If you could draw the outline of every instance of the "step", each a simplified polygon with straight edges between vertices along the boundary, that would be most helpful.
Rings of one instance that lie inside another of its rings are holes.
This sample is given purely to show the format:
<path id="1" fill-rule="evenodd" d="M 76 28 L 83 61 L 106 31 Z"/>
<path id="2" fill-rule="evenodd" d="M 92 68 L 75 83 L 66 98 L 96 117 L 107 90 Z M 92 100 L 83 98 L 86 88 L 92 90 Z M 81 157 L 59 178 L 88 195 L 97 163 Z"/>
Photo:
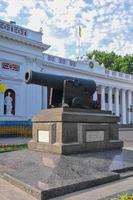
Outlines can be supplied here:
<path id="1" fill-rule="evenodd" d="M 132 171 L 128 171 L 120 173 L 120 179 L 125 179 L 126 178 L 133 177 L 133 169 Z"/>

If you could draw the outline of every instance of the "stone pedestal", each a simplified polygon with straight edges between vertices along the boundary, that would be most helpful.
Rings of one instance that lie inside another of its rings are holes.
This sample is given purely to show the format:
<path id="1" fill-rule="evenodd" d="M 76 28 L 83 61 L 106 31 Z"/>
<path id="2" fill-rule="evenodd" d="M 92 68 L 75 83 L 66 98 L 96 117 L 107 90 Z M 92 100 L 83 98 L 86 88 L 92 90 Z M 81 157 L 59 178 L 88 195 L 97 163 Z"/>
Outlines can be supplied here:
<path id="1" fill-rule="evenodd" d="M 51 109 L 43 110 L 37 115 L 32 118 L 33 124 L 33 138 L 28 144 L 29 149 L 34 150 L 53 153 L 64 154 L 71 154 L 76 153 L 96 151 L 109 149 L 113 149 L 122 148 L 123 142 L 118 140 L 118 124 L 119 118 L 113 115 L 109 112 L 94 110 L 81 109 L 67 108 L 53 108 Z"/>

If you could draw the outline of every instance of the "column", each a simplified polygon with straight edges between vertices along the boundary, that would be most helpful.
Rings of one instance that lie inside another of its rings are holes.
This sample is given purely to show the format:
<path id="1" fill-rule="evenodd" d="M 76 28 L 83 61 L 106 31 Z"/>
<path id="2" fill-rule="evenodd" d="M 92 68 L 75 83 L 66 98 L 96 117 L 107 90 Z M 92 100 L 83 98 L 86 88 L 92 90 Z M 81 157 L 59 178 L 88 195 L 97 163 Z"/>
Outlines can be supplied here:
<path id="1" fill-rule="evenodd" d="M 93 95 L 93 100 L 96 101 L 97 101 L 97 91 L 95 91 L 95 93 Z"/>
<path id="2" fill-rule="evenodd" d="M 131 114 L 132 116 L 132 110 L 130 110 L 130 109 L 132 105 L 132 92 L 130 91 L 128 91 L 128 122 L 129 124 L 132 123 Z"/>
<path id="3" fill-rule="evenodd" d="M 126 124 L 126 92 L 123 88 L 122 90 L 122 123 L 125 124 Z"/>
<path id="4" fill-rule="evenodd" d="M 105 110 L 105 87 L 103 86 L 101 86 L 101 110 Z"/>
<path id="5" fill-rule="evenodd" d="M 42 95 L 41 93 L 42 99 L 42 103 L 41 108 L 44 109 L 45 108 L 46 109 L 48 105 L 47 104 L 47 94 L 48 96 L 47 91 L 47 87 L 43 87 L 42 85 L 41 91 Z"/>
<path id="6" fill-rule="evenodd" d="M 115 112 L 116 116 L 119 116 L 120 113 L 119 108 L 119 89 L 117 87 L 115 90 Z"/>
<path id="7" fill-rule="evenodd" d="M 112 89 L 113 88 L 109 87 L 108 92 L 108 99 L 109 109 L 112 113 L 113 108 L 112 105 L 113 107 L 112 100 Z"/>

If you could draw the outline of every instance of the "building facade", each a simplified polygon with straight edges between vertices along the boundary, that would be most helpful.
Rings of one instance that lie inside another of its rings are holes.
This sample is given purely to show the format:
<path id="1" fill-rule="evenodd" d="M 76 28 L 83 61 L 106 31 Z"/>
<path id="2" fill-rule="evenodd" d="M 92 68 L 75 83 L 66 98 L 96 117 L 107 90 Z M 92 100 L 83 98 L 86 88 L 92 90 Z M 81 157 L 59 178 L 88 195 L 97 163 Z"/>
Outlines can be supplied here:
<path id="1" fill-rule="evenodd" d="M 31 70 L 39 72 L 70 76 L 84 78 L 88 79 L 92 79 L 96 82 L 97 90 L 93 96 L 94 100 L 98 100 L 101 110 L 110 110 L 114 114 L 120 117 L 120 124 L 128 124 L 133 123 L 132 109 L 133 101 L 133 76 L 131 75 L 109 70 L 106 69 L 103 64 L 101 65 L 96 61 L 94 57 L 90 60 L 87 60 L 85 56 L 82 60 L 76 61 L 55 56 L 45 53 L 50 46 L 42 42 L 42 33 L 33 31 L 19 26 L 12 22 L 9 23 L 2 20 L 0 20 L 0 83 L 4 82 L 6 86 L 6 90 L 4 94 L 0 93 L 0 120 L 26 120 L 31 119 L 31 117 L 39 112 L 43 108 L 47 108 L 48 104 L 48 88 L 35 85 L 28 85 L 24 83 L 24 76 L 26 71 Z"/>

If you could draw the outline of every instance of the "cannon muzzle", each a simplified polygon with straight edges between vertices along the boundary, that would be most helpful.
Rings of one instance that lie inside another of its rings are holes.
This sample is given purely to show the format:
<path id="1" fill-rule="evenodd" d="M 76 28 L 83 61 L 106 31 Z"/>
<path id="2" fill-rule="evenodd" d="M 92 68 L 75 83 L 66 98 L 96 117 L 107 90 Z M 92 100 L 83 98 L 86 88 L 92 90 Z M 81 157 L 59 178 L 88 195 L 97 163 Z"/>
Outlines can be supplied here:
<path id="1" fill-rule="evenodd" d="M 28 84 L 34 84 L 38 85 L 45 86 L 58 89 L 62 89 L 63 85 L 63 78 L 55 75 L 49 74 L 45 74 L 33 71 L 28 71 L 27 73 L 26 71 L 25 78 L 25 82 Z"/>

